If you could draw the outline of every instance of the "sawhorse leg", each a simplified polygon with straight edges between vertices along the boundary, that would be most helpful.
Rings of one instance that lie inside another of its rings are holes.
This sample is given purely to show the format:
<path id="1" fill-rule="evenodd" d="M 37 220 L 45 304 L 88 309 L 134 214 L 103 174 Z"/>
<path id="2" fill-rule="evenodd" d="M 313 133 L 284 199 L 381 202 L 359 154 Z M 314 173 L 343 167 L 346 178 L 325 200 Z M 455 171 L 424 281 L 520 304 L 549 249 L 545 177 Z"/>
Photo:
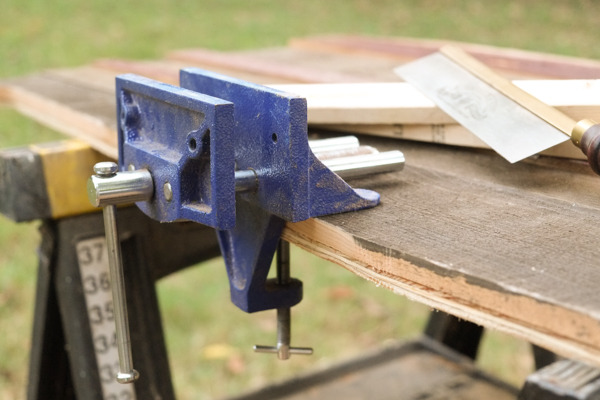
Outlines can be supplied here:
<path id="1" fill-rule="evenodd" d="M 462 320 L 452 315 L 439 311 L 432 311 L 425 329 L 425 335 L 447 346 L 455 351 L 472 359 L 476 358 L 484 328 L 468 321 Z"/>
<path id="2" fill-rule="evenodd" d="M 32 337 L 32 347 L 30 355 L 30 367 L 28 381 L 28 400 L 53 399 L 60 399 L 71 400 L 75 398 L 71 381 L 68 358 L 54 284 L 55 250 L 55 224 L 50 221 L 45 221 L 40 229 L 42 238 L 41 244 L 38 252 L 39 262 L 37 279 L 34 323 Z"/>
<path id="3" fill-rule="evenodd" d="M 476 359 L 481 339 L 484 331 L 483 327 L 473 323 L 443 312 L 433 311 L 430 315 L 425 331 L 425 335 L 472 359 Z M 538 346 L 532 344 L 532 353 L 534 358 L 536 370 L 542 368 L 556 361 L 558 357 L 554 353 Z"/>
<path id="4" fill-rule="evenodd" d="M 112 347 L 111 338 L 99 337 L 94 324 L 111 322 L 112 304 L 95 304 L 90 307 L 89 293 L 107 289 L 99 280 L 82 282 L 82 273 L 87 276 L 85 270 L 88 260 L 92 265 L 92 257 L 101 257 L 100 246 L 82 250 L 81 244 L 89 245 L 102 242 L 104 234 L 102 215 L 97 213 L 45 222 L 42 229 L 43 237 L 38 282 L 28 394 L 28 400 L 53 399 L 96 399 L 115 400 L 160 398 L 164 400 L 174 399 L 174 396 L 154 282 L 161 277 L 217 255 L 218 249 L 215 232 L 198 224 L 160 224 L 150 220 L 134 208 L 120 210 L 119 217 L 129 312 L 134 363 L 141 373 L 141 377 L 134 385 L 134 394 L 123 385 L 107 392 L 107 384 L 115 378 L 117 360 L 103 363 L 96 362 Z"/>

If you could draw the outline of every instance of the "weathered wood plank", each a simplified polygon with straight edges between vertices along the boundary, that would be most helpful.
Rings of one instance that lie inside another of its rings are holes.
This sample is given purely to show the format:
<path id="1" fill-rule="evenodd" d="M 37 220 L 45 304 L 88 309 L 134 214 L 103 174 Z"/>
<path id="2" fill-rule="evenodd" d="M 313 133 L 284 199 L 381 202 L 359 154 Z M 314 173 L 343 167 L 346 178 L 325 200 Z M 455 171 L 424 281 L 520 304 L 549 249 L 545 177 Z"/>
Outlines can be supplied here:
<path id="1" fill-rule="evenodd" d="M 458 124 L 410 85 L 401 82 L 389 83 L 269 85 L 279 89 L 299 94 L 307 98 L 309 124 L 332 130 L 353 132 L 462 146 L 487 147 L 484 143 Z M 98 66 L 49 71 L 42 74 L 11 80 L 2 84 L 5 100 L 27 115 L 60 131 L 79 137 L 86 124 L 91 124 L 90 134 L 83 135 L 91 139 L 95 147 L 110 157 L 116 157 L 116 143 L 113 99 L 115 74 L 130 70 L 155 78 L 165 78 L 174 79 L 180 65 L 122 61 L 110 64 L 112 69 L 103 69 Z M 589 118 L 600 120 L 600 81 L 582 80 L 567 80 L 563 81 L 515 81 L 518 86 L 576 119 Z M 583 154 L 570 145 L 557 147 L 543 154 L 565 157 L 583 158 Z"/>
<path id="2" fill-rule="evenodd" d="M 350 35 L 329 35 L 291 39 L 288 46 L 309 51 L 318 51 L 331 53 L 356 54 L 365 56 L 394 59 L 402 62 L 406 62 L 435 52 L 445 45 L 454 45 L 460 47 L 490 67 L 509 76 L 526 78 L 530 77 L 558 79 L 600 79 L 600 61 L 580 58 L 563 56 L 516 49 L 443 40 L 389 37 L 387 38 Z"/>
<path id="3" fill-rule="evenodd" d="M 180 69 L 190 67 L 198 67 L 245 80 L 249 80 L 256 83 L 293 83 L 299 81 L 296 79 L 286 79 L 285 77 L 268 75 L 268 71 L 264 71 L 259 68 L 252 68 L 245 69 L 243 64 L 239 65 L 225 62 L 219 63 L 209 58 L 206 60 L 196 56 L 181 60 L 174 59 L 153 61 L 125 60 L 119 59 L 104 59 L 96 61 L 93 65 L 98 68 L 107 71 L 111 71 L 115 74 L 128 73 L 133 73 L 157 80 L 176 85 L 179 85 L 179 73 Z M 227 53 L 219 53 L 219 59 L 228 59 Z"/>
<path id="4" fill-rule="evenodd" d="M 288 225 L 284 236 L 293 243 L 345 267 L 367 279 L 431 306 L 485 326 L 500 329 L 561 353 L 600 365 L 600 295 L 595 284 L 600 278 L 600 271 L 597 267 L 597 238 L 600 234 L 600 199 L 597 178 L 575 166 L 570 172 L 541 165 L 500 163 L 492 154 L 404 143 L 402 147 L 408 161 L 404 172 L 353 182 L 353 186 L 370 188 L 381 192 L 382 205 L 370 210 L 325 217 Z"/>
<path id="5" fill-rule="evenodd" d="M 297 84 L 269 85 L 275 88 L 300 95 L 307 98 L 309 123 L 322 124 L 445 124 L 456 122 L 413 86 L 399 81 L 391 82 L 320 84 Z M 535 98 L 576 120 L 587 118 L 600 120 L 600 80 L 515 80 L 513 84 Z"/>
<path id="6" fill-rule="evenodd" d="M 83 140 L 89 143 L 96 149 L 109 157 L 116 158 L 116 116 L 114 94 L 84 86 L 72 81 L 44 73 L 6 81 L 1 86 L 9 103 L 17 110 L 33 119 L 58 131 Z"/>
<path id="7" fill-rule="evenodd" d="M 311 124 L 314 128 L 326 131 L 362 134 L 375 136 L 409 140 L 463 147 L 472 147 L 486 149 L 490 149 L 488 145 L 461 125 L 457 124 L 397 124 L 389 125 L 337 124 Z M 587 159 L 580 149 L 574 146 L 569 140 L 551 148 L 547 149 L 540 153 L 542 155 L 556 157 L 585 160 Z"/>
<path id="8" fill-rule="evenodd" d="M 176 51 L 168 54 L 167 59 L 193 64 L 210 65 L 217 67 L 222 67 L 254 73 L 280 79 L 284 78 L 291 82 L 308 83 L 353 82 L 394 81 L 398 79 L 393 73 L 393 68 L 397 65 L 397 61 L 384 59 L 375 59 L 366 56 L 331 54 L 327 53 L 286 48 L 274 48 L 272 49 L 232 52 L 227 53 L 198 49 Z"/>

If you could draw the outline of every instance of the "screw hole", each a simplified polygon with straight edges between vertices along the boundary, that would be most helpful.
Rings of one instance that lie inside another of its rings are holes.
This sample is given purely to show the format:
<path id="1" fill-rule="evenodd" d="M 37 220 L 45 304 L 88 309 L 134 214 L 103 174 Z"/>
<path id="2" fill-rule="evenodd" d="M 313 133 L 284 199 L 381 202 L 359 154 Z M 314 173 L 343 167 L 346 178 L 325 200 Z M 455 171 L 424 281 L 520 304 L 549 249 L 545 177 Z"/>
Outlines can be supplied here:
<path id="1" fill-rule="evenodd" d="M 272 138 L 273 143 L 277 143 L 278 137 L 276 133 L 273 133 L 271 138 Z"/>
<path id="2" fill-rule="evenodd" d="M 195 151 L 197 147 L 197 142 L 195 138 L 190 138 L 190 139 L 188 143 L 188 147 L 191 152 Z"/>

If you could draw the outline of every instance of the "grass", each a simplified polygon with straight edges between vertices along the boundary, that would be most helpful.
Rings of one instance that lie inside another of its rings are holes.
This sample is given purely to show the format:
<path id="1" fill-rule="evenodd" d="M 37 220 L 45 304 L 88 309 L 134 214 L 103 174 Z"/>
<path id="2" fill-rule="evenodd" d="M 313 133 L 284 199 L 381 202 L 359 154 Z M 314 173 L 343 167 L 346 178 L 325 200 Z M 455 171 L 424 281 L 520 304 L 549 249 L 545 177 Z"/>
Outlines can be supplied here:
<path id="1" fill-rule="evenodd" d="M 0 323 L 3 327 L 2 339 L 0 343 L 0 398 L 4 399 L 17 398 L 24 398 L 23 394 L 24 380 L 27 369 L 27 355 L 29 351 L 29 339 L 32 323 L 32 311 L 35 286 L 34 276 L 36 263 L 34 250 L 37 243 L 34 224 L 25 224 L 17 225 L 9 223 L 0 216 L 0 241 L 3 249 L 0 253 Z"/>
<path id="2" fill-rule="evenodd" d="M 266 0 L 182 1 L 175 4 L 166 0 L 129 1 L 5 0 L 0 15 L 0 78 L 22 75 L 43 69 L 81 65 L 103 57 L 147 59 L 160 57 L 169 50 L 190 47 L 203 47 L 223 50 L 282 46 L 290 37 L 329 33 L 347 33 L 451 39 L 600 59 L 600 48 L 596 42 L 597 22 L 600 18 L 600 9 L 593 0 L 547 2 L 543 0 L 500 1 L 466 0 L 450 2 L 407 0 L 401 2 L 390 0 L 270 1 Z M 428 310 L 358 279 L 340 268 L 295 250 L 294 274 L 305 281 L 306 298 L 294 311 L 294 340 L 297 344 L 314 346 L 317 354 L 311 358 L 297 357 L 285 363 L 276 362 L 273 357 L 251 354 L 250 345 L 257 343 L 271 343 L 274 339 L 275 321 L 273 312 L 245 315 L 229 304 L 224 268 L 218 260 L 165 279 L 158 285 L 176 388 L 180 399 L 214 398 L 295 374 L 301 370 L 323 366 L 340 357 L 347 357 L 388 340 L 415 335 L 421 330 Z M 0 217 L 0 319 L 3 329 L 0 344 L 0 399 L 24 399 L 36 269 L 34 249 L 38 240 L 35 223 L 17 225 Z M 490 332 L 483 345 L 481 365 L 517 385 L 532 367 L 527 344 Z M 0 109 L 0 146 L 5 147 L 56 139 L 59 135 L 30 121 L 11 110 Z"/>
<path id="3" fill-rule="evenodd" d="M 115 1 L 5 0 L 0 18 L 0 77 L 19 75 L 44 68 L 78 65 L 103 57 L 155 58 L 172 49 L 190 47 L 204 47 L 220 49 L 239 49 L 283 45 L 290 37 L 331 32 L 342 32 L 451 39 L 598 58 L 600 49 L 592 43 L 600 11 L 594 1 L 553 2 L 551 6 L 544 0 L 510 1 L 497 2 L 468 0 L 449 2 L 406 0 L 400 3 L 392 0 L 331 0 L 326 2 L 314 0 L 280 2 L 268 0 L 181 1 L 176 6 L 165 0 L 130 1 L 125 4 Z"/>

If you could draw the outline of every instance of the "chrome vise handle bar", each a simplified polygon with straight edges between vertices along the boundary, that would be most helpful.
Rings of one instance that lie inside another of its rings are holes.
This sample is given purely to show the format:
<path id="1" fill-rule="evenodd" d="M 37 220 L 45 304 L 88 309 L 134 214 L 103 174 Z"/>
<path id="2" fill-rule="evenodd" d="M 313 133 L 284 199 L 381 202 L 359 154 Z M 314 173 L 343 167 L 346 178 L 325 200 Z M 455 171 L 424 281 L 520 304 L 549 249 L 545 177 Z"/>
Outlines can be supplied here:
<path id="1" fill-rule="evenodd" d="M 116 378 L 119 383 L 131 383 L 139 378 L 139 374 L 133 367 L 130 333 L 129 329 L 124 276 L 122 258 L 116 219 L 116 205 L 148 200 L 152 197 L 154 187 L 151 175 L 147 170 L 130 171 L 118 173 L 118 165 L 113 162 L 101 162 L 94 166 L 94 175 L 88 180 L 88 196 L 93 205 L 103 208 L 103 213 L 110 274 L 119 361 L 119 371 Z"/>

